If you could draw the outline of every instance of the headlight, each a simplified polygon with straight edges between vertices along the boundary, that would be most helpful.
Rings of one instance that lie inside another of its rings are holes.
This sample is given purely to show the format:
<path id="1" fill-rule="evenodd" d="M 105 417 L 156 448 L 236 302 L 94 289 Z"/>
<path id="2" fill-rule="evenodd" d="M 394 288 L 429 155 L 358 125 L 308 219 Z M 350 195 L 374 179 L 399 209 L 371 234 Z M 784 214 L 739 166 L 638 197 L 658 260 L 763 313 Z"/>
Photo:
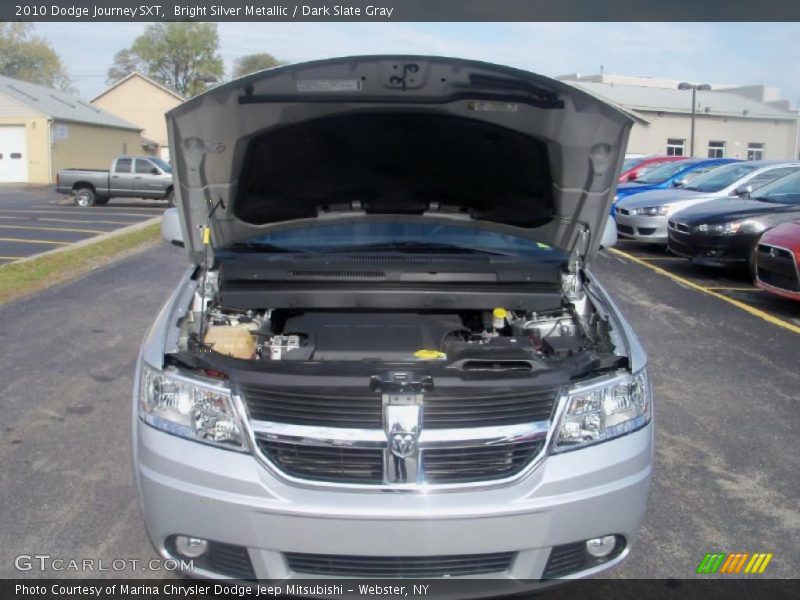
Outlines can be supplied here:
<path id="1" fill-rule="evenodd" d="M 635 209 L 632 211 L 635 214 L 646 216 L 663 216 L 668 214 L 668 210 L 670 207 L 670 205 L 662 205 L 664 206 L 659 206 L 643 207 Z"/>
<path id="2" fill-rule="evenodd" d="M 223 386 L 190 378 L 173 373 L 159 371 L 143 364 L 139 397 L 139 416 L 143 421 L 156 428 L 189 439 L 231 449 L 244 450 L 244 445 L 241 425 L 234 411 L 229 390 Z"/>
<path id="3" fill-rule="evenodd" d="M 725 223 L 707 224 L 700 224 L 694 229 L 698 232 L 714 235 L 723 235 L 750 234 L 763 232 L 768 226 L 757 220 L 751 219 L 744 219 L 746 220 L 733 221 Z"/>
<path id="4" fill-rule="evenodd" d="M 645 369 L 633 375 L 627 373 L 611 376 L 574 385 L 569 389 L 566 408 L 562 416 L 554 448 L 555 452 L 565 451 L 612 439 L 636 430 L 646 425 L 651 420 L 651 398 L 650 383 Z"/>

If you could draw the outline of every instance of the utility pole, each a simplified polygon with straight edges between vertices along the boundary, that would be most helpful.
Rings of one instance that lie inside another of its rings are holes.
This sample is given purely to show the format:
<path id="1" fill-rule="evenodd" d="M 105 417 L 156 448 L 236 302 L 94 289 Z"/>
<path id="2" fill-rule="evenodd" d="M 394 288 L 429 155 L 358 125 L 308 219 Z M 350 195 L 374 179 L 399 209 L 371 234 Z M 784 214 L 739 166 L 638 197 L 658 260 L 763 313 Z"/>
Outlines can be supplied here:
<path id="1" fill-rule="evenodd" d="M 710 91 L 712 87 L 708 84 L 703 84 L 695 85 L 685 82 L 681 82 L 678 86 L 678 90 L 692 90 L 691 128 L 690 141 L 690 157 L 694 157 L 695 151 L 695 131 L 696 109 L 696 95 L 697 91 Z"/>

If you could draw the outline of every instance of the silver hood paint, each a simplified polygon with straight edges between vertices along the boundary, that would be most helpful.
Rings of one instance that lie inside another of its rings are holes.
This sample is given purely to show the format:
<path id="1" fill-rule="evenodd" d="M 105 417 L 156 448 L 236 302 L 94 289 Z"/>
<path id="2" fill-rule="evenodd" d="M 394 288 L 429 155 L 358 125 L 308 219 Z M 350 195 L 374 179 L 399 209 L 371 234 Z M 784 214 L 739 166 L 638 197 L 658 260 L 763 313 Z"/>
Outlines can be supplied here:
<path id="1" fill-rule="evenodd" d="M 577 249 L 586 261 L 598 250 L 633 120 L 626 112 L 570 85 L 528 72 L 488 63 L 451 58 L 419 56 L 357 56 L 296 64 L 264 71 L 221 85 L 175 108 L 166 115 L 185 244 L 192 260 L 198 264 L 203 258 L 203 226 L 211 226 L 211 248 L 225 246 L 283 225 L 287 222 L 256 225 L 237 219 L 232 208 L 249 140 L 257 134 L 278 127 L 322 117 L 386 109 L 479 119 L 543 141 L 549 157 L 554 213 L 550 223 L 532 230 L 472 220 L 472 225 L 504 229 L 568 251 Z M 390 81 L 397 67 L 412 64 L 416 66 L 414 84 L 398 86 Z M 475 110 L 476 101 L 511 104 L 512 110 Z M 261 102 L 243 102 L 241 97 L 263 98 Z M 588 242 L 581 241 L 583 229 L 589 232 Z"/>

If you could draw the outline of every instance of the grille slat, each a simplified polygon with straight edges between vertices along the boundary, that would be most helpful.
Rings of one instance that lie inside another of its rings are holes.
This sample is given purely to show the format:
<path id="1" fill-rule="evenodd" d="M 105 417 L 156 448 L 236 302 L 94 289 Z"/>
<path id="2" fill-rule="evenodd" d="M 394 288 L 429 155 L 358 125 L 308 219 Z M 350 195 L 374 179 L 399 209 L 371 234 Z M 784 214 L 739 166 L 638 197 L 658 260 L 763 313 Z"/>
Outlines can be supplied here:
<path id="1" fill-rule="evenodd" d="M 520 472 L 541 449 L 543 445 L 542 441 L 520 442 L 489 447 L 448 448 L 444 449 L 425 449 L 422 454 L 422 463 L 427 481 L 431 483 L 460 483 L 493 480 L 512 476 Z"/>
<path id="2" fill-rule="evenodd" d="M 396 557 L 366 556 L 328 555 L 289 553 L 285 555 L 290 570 L 297 573 L 334 576 L 363 577 L 438 577 L 472 575 L 503 572 L 509 569 L 516 553 L 512 552 L 471 555 Z"/>
<path id="3" fill-rule="evenodd" d="M 326 448 L 263 440 L 259 440 L 259 448 L 270 460 L 289 475 L 316 480 L 359 483 L 381 483 L 383 476 L 383 451 L 379 449 L 349 448 Z"/>

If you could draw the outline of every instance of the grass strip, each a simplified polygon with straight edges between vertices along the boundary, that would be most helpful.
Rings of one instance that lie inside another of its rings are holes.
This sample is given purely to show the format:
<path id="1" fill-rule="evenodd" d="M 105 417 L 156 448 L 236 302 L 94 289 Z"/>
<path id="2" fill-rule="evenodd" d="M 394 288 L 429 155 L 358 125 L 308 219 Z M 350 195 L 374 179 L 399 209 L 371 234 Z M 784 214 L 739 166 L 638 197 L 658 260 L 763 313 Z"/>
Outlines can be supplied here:
<path id="1" fill-rule="evenodd" d="M 52 252 L 21 261 L 0 266 L 0 305 L 4 304 L 58 284 L 75 279 L 99 267 L 104 266 L 136 251 L 150 246 L 160 240 L 160 223 L 154 223 L 142 228 L 102 238 L 94 242 L 89 240 L 75 247 L 69 247 L 57 252 Z"/>

